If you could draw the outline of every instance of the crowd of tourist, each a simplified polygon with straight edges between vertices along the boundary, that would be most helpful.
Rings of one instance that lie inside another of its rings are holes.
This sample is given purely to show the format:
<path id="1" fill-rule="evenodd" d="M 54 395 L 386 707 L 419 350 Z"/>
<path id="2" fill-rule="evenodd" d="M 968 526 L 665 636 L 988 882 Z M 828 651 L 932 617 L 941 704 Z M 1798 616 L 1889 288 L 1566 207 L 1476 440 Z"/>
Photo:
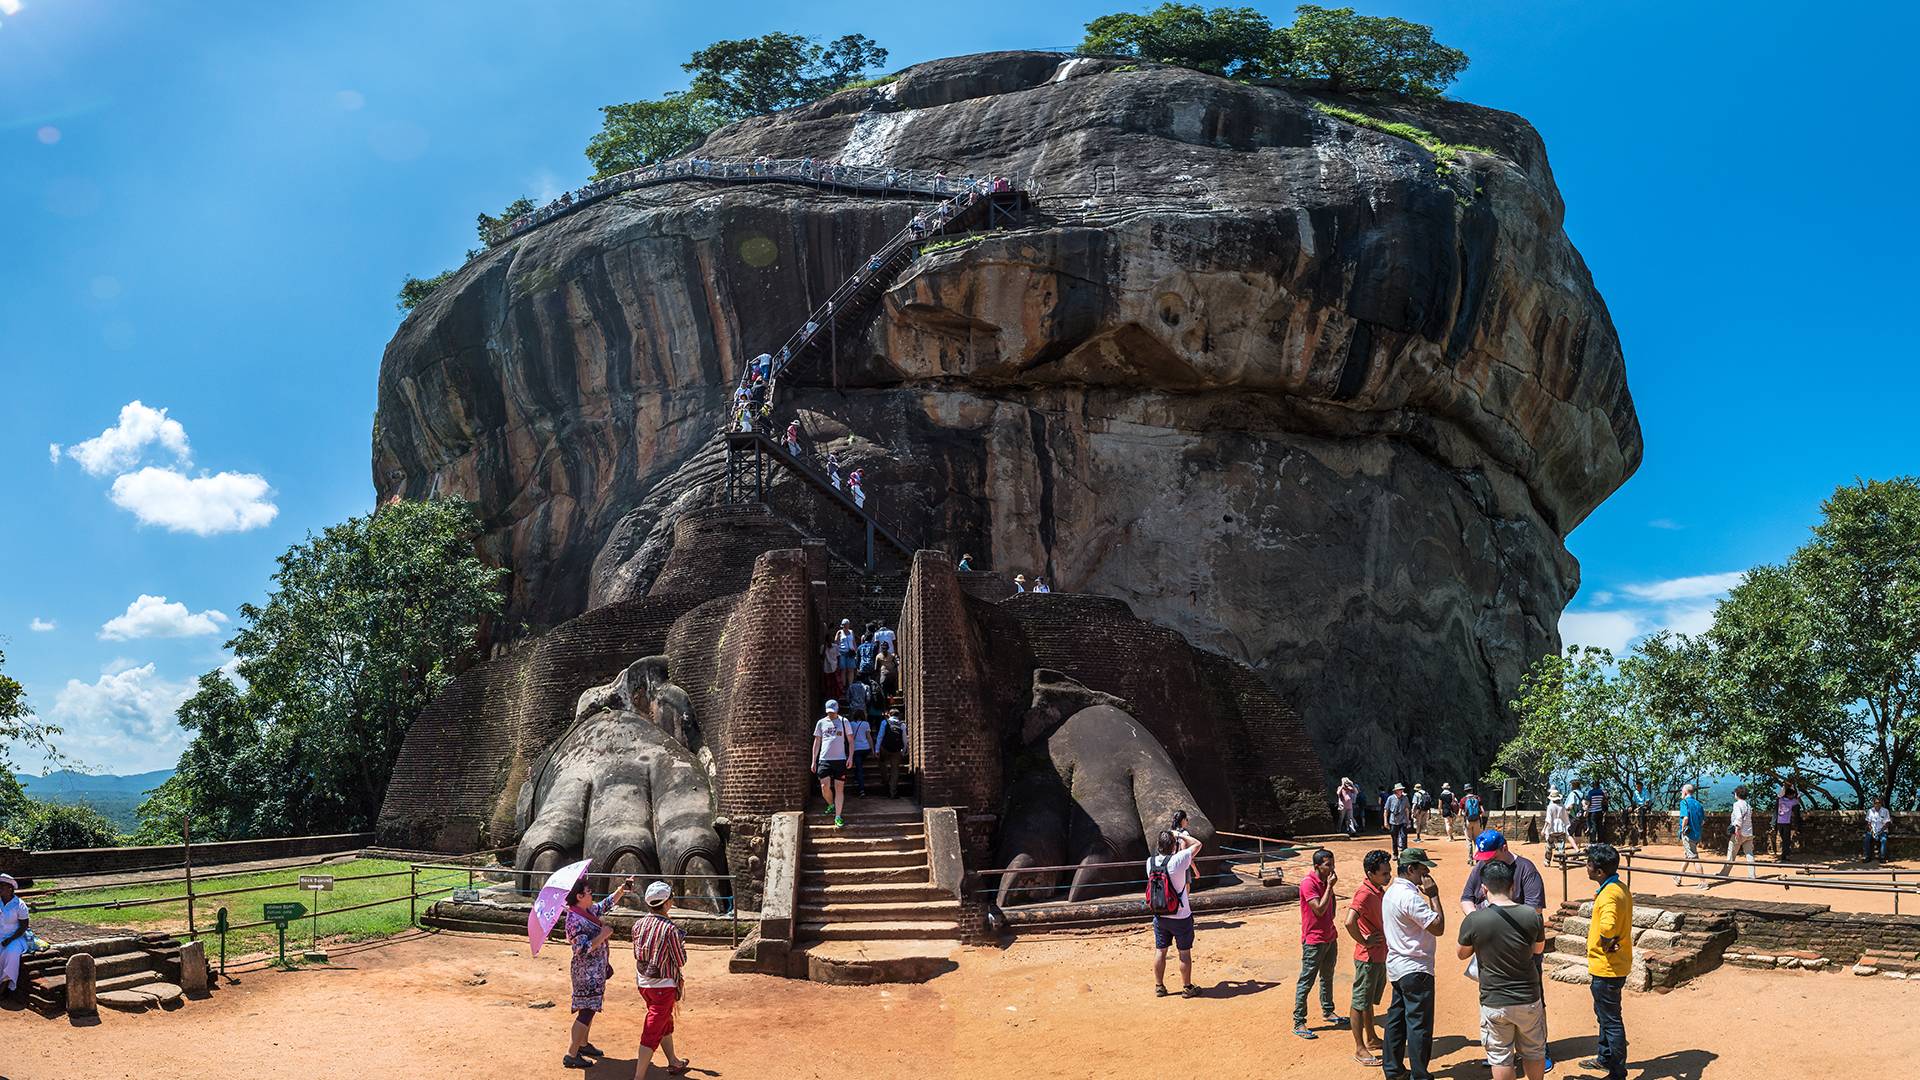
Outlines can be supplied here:
<path id="1" fill-rule="evenodd" d="M 836 826 L 844 824 L 850 780 L 855 797 L 868 795 L 866 762 L 876 754 L 889 799 L 898 795 L 901 770 L 907 766 L 907 721 L 899 704 L 898 638 L 892 627 L 870 622 L 857 632 L 851 619 L 843 619 L 822 648 L 822 681 L 828 695 L 823 714 L 814 724 L 809 767 L 819 786 L 826 814 Z"/>
<path id="2" fill-rule="evenodd" d="M 1470 783 L 1456 793 L 1451 782 L 1444 782 L 1437 793 L 1416 782 L 1410 791 L 1404 782 L 1396 782 L 1391 789 L 1378 789 L 1375 803 L 1379 808 L 1381 828 L 1390 835 L 1393 856 L 1413 843 L 1424 843 L 1427 838 L 1438 839 L 1443 833 L 1447 840 L 1466 839 L 1484 828 L 1489 808 Z M 1366 815 L 1362 790 L 1350 777 L 1343 777 L 1334 793 L 1335 820 L 1348 837 L 1357 836 L 1364 826 Z M 1437 816 L 1441 828 L 1433 827 Z"/>

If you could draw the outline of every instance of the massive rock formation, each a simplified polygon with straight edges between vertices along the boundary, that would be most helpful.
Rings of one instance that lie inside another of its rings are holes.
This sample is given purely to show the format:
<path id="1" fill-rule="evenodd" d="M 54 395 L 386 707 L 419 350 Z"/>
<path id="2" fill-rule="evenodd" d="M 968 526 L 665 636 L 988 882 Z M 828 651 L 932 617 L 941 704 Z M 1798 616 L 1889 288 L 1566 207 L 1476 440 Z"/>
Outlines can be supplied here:
<path id="1" fill-rule="evenodd" d="M 873 501 L 938 546 L 992 567 L 1044 572 L 1061 588 L 1119 596 L 1138 614 L 1249 664 L 1298 706 L 1329 769 L 1364 779 L 1462 779 L 1485 762 L 1507 725 L 1503 708 L 1527 662 L 1558 644 L 1556 622 L 1579 577 L 1562 538 L 1637 467 L 1642 447 L 1615 332 L 1581 259 L 1561 229 L 1563 210 L 1539 137 L 1518 117 L 1455 102 L 1338 103 L 1487 149 L 1445 167 L 1416 144 L 1323 114 L 1310 94 L 1238 84 L 1188 71 L 1013 52 L 941 61 L 912 68 L 896 82 L 717 131 L 701 152 L 717 157 L 797 156 L 1024 177 L 1038 197 L 1027 225 L 924 256 L 893 287 L 871 329 L 791 386 L 785 400 L 817 443 L 832 441 L 866 464 Z M 515 572 L 507 636 L 553 625 L 594 606 L 644 595 L 663 566 L 676 518 L 718 498 L 717 426 L 743 362 L 783 338 L 914 206 L 785 186 L 687 183 L 628 193 L 543 226 L 476 259 L 410 316 L 383 361 L 372 470 L 379 496 L 457 492 L 480 502 L 489 556 Z M 813 504 L 776 485 L 775 504 L 803 518 Z"/>

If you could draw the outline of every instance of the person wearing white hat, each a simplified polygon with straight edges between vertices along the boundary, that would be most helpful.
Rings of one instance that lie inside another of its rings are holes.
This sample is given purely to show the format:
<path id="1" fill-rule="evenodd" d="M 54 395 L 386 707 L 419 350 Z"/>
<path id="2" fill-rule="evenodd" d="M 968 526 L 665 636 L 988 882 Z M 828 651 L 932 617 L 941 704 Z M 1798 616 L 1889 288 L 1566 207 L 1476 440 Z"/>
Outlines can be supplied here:
<path id="1" fill-rule="evenodd" d="M 1027 580 L 1024 574 L 1016 574 L 1014 580 L 1016 592 L 1021 593 L 1027 592 L 1026 584 Z"/>
<path id="2" fill-rule="evenodd" d="M 1407 838 L 1412 822 L 1411 800 L 1408 796 L 1404 783 L 1395 783 L 1391 794 L 1385 802 L 1385 820 L 1391 836 L 1392 853 L 1396 856 L 1407 847 Z"/>
<path id="3" fill-rule="evenodd" d="M 1564 861 L 1566 852 L 1570 847 L 1570 819 L 1563 802 L 1563 794 L 1556 788 L 1550 788 L 1545 815 L 1545 825 L 1547 852 L 1547 861 L 1551 864 L 1557 855 Z"/>
<path id="4" fill-rule="evenodd" d="M 29 928 L 29 909 L 25 902 L 17 896 L 17 880 L 10 875 L 0 874 L 0 995 L 16 992 L 19 988 L 21 958 L 27 950 L 27 936 Z"/>
<path id="5" fill-rule="evenodd" d="M 827 812 L 838 827 L 844 824 L 845 789 L 847 768 L 853 740 L 851 725 L 840 713 L 838 700 L 828 700 L 825 706 L 826 714 L 815 723 L 811 760 L 813 774 L 818 778 L 823 800 L 829 804 Z"/>
<path id="6" fill-rule="evenodd" d="M 648 885 L 643 895 L 646 912 L 634 925 L 633 936 L 637 986 L 647 1009 L 640 1042 L 639 1060 L 646 1063 L 646 1075 L 651 1075 L 653 1054 L 656 1048 L 666 1052 L 668 1075 L 683 1075 L 689 1070 L 690 1060 L 675 1057 L 672 1035 L 677 1004 L 684 995 L 684 968 L 687 959 L 684 932 L 666 916 L 672 907 L 672 889 L 666 881 L 655 881 Z"/>

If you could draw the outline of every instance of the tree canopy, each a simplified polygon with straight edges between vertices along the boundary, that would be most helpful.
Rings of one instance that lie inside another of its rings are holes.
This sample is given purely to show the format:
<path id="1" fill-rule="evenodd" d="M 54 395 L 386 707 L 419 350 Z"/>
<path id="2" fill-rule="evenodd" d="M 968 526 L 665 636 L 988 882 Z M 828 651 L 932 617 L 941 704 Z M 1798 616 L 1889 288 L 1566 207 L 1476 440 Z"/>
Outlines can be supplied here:
<path id="1" fill-rule="evenodd" d="M 692 75 L 689 93 L 712 102 L 730 119 L 765 114 L 818 99 L 837 90 L 885 62 L 889 53 L 863 34 L 848 34 L 823 45 L 803 36 L 776 32 L 753 38 L 718 41 L 694 53 L 682 67 Z"/>
<path id="2" fill-rule="evenodd" d="M 1297 7 L 1293 25 L 1275 28 L 1258 10 L 1245 7 L 1204 8 L 1198 5 L 1168 2 L 1145 14 L 1122 13 L 1103 16 L 1087 24 L 1083 52 L 1127 55 L 1240 79 L 1278 78 L 1321 81 L 1333 92 L 1378 91 L 1418 97 L 1436 97 L 1469 65 L 1465 53 L 1435 42 L 1430 27 L 1397 18 L 1358 15 L 1352 7 L 1330 8 L 1307 4 Z"/>
<path id="3" fill-rule="evenodd" d="M 709 98 L 690 92 L 674 92 L 657 99 L 602 106 L 603 128 L 591 138 L 585 153 L 594 168 L 595 179 L 642 167 L 670 157 L 688 148 L 731 119 L 726 110 Z"/>
<path id="4" fill-rule="evenodd" d="M 197 835 L 210 839 L 365 830 L 375 819 L 404 734 L 419 712 L 473 654 L 479 620 L 500 610 L 502 571 L 485 566 L 472 552 L 479 525 L 464 502 L 396 502 L 307 538 L 280 556 L 275 588 L 263 606 L 243 605 L 232 648 L 242 686 L 218 671 L 205 674 L 177 717 L 193 737 L 170 780 L 141 806 L 142 838 L 176 835 L 179 813 L 191 806 Z"/>
<path id="5" fill-rule="evenodd" d="M 522 196 L 508 203 L 498 215 L 478 214 L 476 226 L 478 237 L 482 245 L 490 245 L 496 242 L 503 234 L 504 229 L 516 219 L 535 210 L 537 206 L 532 199 Z"/>

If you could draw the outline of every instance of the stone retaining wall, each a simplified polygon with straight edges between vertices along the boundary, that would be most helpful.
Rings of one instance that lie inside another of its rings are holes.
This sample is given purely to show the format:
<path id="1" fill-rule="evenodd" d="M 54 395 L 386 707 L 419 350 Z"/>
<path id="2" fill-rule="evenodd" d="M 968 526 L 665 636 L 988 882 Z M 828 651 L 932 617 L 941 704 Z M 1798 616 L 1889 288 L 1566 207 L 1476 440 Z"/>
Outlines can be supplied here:
<path id="1" fill-rule="evenodd" d="M 180 845 L 144 846 L 34 851 L 0 850 L 0 869 L 21 878 L 53 878 L 170 868 L 184 863 L 186 849 Z M 195 843 L 192 850 L 196 867 L 320 855 L 356 851 L 373 841 L 372 833 L 339 834 L 205 843 Z"/>

